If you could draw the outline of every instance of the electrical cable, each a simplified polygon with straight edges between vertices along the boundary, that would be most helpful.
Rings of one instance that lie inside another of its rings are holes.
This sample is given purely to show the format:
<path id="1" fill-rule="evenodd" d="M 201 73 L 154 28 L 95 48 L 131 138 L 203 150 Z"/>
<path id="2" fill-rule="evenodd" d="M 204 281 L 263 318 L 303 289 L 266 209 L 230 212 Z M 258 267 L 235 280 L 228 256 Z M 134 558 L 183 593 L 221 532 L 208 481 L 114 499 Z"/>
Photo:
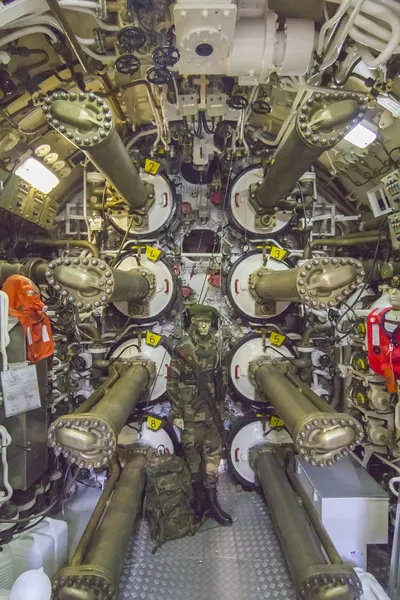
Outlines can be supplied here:
<path id="1" fill-rule="evenodd" d="M 124 245 L 126 241 L 133 223 L 134 218 L 134 214 L 133 214 L 129 225 L 126 231 L 119 248 L 111 264 L 111 268 L 113 268 L 116 264 L 119 258 L 122 251 Z"/>
<path id="2" fill-rule="evenodd" d="M 64 481 L 61 489 L 55 501 L 52 502 L 52 504 L 42 511 L 34 515 L 28 517 L 17 519 L 0 519 L 0 523 L 16 523 L 14 524 L 22 523 L 26 523 L 32 521 L 32 520 L 42 516 L 46 516 L 56 505 L 60 501 L 64 495 L 67 488 L 67 479 L 73 463 L 70 463 L 67 469 L 64 477 Z M 76 472 L 73 476 L 69 486 L 70 488 L 76 480 L 79 472 L 79 467 Z"/>
<path id="3" fill-rule="evenodd" d="M 383 219 L 380 226 L 378 238 L 374 254 L 373 262 L 368 277 L 358 295 L 356 299 L 354 300 L 353 305 L 357 303 L 362 295 L 366 289 L 368 285 L 375 267 L 376 263 L 383 230 L 383 225 L 387 225 L 387 219 Z M 337 328 L 341 320 L 347 315 L 350 310 L 354 310 L 348 305 L 348 309 L 341 315 L 335 325 L 334 330 L 339 331 Z M 351 330 L 343 336 L 336 341 L 340 341 L 345 338 L 349 334 Z M 344 301 L 343 304 L 347 304 Z"/>

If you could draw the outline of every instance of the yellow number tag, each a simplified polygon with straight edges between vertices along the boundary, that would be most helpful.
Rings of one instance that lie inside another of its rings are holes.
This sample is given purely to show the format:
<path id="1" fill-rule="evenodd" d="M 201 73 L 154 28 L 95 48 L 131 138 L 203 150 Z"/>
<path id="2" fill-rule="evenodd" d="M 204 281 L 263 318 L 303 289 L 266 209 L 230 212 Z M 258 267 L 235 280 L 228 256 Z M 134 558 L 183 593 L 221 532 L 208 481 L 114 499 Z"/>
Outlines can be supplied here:
<path id="1" fill-rule="evenodd" d="M 156 175 L 161 165 L 157 162 L 150 159 L 146 159 L 145 162 L 145 171 L 150 174 L 152 175 Z"/>
<path id="2" fill-rule="evenodd" d="M 269 339 L 270 343 L 275 346 L 279 346 L 278 347 L 282 345 L 286 338 L 286 336 L 278 334 L 279 333 L 273 332 L 272 332 Z"/>
<path id="3" fill-rule="evenodd" d="M 361 393 L 357 393 L 357 399 L 361 404 L 365 404 L 365 398 L 363 394 Z"/>
<path id="4" fill-rule="evenodd" d="M 160 256 L 162 252 L 162 251 L 156 248 L 150 246 L 146 246 L 146 257 L 150 260 L 154 262 L 156 262 Z"/>
<path id="5" fill-rule="evenodd" d="M 147 424 L 148 428 L 153 430 L 156 431 L 159 429 L 162 424 L 162 420 L 161 420 L 150 415 L 147 418 Z"/>
<path id="6" fill-rule="evenodd" d="M 287 252 L 287 251 L 278 247 L 272 245 L 270 253 L 271 258 L 272 258 L 278 261 L 282 261 L 285 256 L 286 256 Z"/>
<path id="7" fill-rule="evenodd" d="M 284 421 L 278 417 L 274 416 L 270 418 L 269 426 L 272 428 L 276 428 L 283 427 L 284 425 Z"/>
<path id="8" fill-rule="evenodd" d="M 160 342 L 162 338 L 163 337 L 159 335 L 150 331 L 149 330 L 146 334 L 146 344 L 151 346 L 156 347 Z"/>

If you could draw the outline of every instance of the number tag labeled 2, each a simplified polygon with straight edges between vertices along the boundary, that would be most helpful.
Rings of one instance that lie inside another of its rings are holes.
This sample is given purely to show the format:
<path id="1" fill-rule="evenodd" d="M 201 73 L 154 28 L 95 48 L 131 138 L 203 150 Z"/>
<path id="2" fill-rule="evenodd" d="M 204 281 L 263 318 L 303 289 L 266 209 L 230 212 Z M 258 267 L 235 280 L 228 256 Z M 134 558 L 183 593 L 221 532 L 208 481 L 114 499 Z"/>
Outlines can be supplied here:
<path id="1" fill-rule="evenodd" d="M 160 428 L 162 424 L 162 420 L 159 419 L 150 415 L 147 418 L 147 427 L 152 430 L 156 431 Z"/>
<path id="2" fill-rule="evenodd" d="M 283 427 L 284 425 L 284 421 L 278 417 L 274 416 L 272 417 L 271 418 L 269 424 L 270 428 L 276 428 Z"/>
<path id="3" fill-rule="evenodd" d="M 146 334 L 146 344 L 150 346 L 156 347 L 160 342 L 162 338 L 162 336 L 157 334 L 150 331 L 149 330 Z"/>
<path id="4" fill-rule="evenodd" d="M 271 249 L 270 253 L 270 257 L 278 261 L 282 261 L 286 255 L 287 251 L 276 246 L 272 246 Z"/>
<path id="5" fill-rule="evenodd" d="M 279 346 L 278 347 L 282 345 L 286 338 L 286 336 L 279 334 L 275 332 L 272 332 L 269 339 L 270 343 L 275 346 Z"/>
<path id="6" fill-rule="evenodd" d="M 152 175 L 156 175 L 161 165 L 157 162 L 150 159 L 146 159 L 145 162 L 145 166 L 144 171 Z"/>
<path id="7" fill-rule="evenodd" d="M 146 246 L 146 257 L 150 260 L 154 262 L 156 262 L 160 256 L 162 252 L 158 249 L 150 246 Z"/>

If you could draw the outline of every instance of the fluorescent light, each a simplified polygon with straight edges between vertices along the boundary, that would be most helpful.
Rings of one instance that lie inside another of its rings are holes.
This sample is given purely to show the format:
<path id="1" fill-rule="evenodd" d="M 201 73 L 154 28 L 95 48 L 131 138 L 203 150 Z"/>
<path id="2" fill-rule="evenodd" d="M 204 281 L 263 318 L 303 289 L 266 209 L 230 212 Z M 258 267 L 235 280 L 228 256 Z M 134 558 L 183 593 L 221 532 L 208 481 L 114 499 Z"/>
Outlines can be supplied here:
<path id="1" fill-rule="evenodd" d="M 356 146 L 360 148 L 364 148 L 371 144 L 375 140 L 377 136 L 377 132 L 373 130 L 373 126 L 369 124 L 369 126 L 364 125 L 363 123 L 359 123 L 343 138 Z"/>
<path id="2" fill-rule="evenodd" d="M 47 167 L 34 158 L 30 157 L 16 169 L 15 174 L 23 179 L 44 194 L 48 194 L 52 189 L 58 185 L 59 181 L 58 177 L 51 172 Z"/>

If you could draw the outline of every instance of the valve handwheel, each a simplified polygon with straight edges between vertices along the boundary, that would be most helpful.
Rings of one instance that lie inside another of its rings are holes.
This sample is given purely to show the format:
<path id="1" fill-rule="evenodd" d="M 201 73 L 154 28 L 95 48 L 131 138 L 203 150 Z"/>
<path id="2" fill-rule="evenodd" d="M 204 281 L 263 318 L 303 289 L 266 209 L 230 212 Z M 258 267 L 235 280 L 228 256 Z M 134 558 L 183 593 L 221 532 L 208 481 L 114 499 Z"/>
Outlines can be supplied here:
<path id="1" fill-rule="evenodd" d="M 156 85 L 162 85 L 167 84 L 171 77 L 171 72 L 167 68 L 160 66 L 151 67 L 147 72 L 146 78 L 149 83 Z"/>
<path id="2" fill-rule="evenodd" d="M 248 105 L 248 101 L 244 96 L 238 95 L 233 95 L 232 97 L 228 99 L 227 103 L 229 107 L 233 110 L 242 110 L 246 109 Z"/>
<path id="3" fill-rule="evenodd" d="M 137 27 L 131 26 L 127 26 L 118 31 L 117 39 L 119 44 L 125 51 L 130 52 L 141 49 L 144 45 L 146 41 L 146 36 L 143 30 Z"/>
<path id="4" fill-rule="evenodd" d="M 264 100 L 260 99 L 252 103 L 251 107 L 253 112 L 260 115 L 266 115 L 270 113 L 271 111 L 271 107 L 269 103 Z"/>
<path id="5" fill-rule="evenodd" d="M 122 74 L 126 74 L 133 75 L 138 71 L 140 67 L 140 63 L 139 59 L 135 56 L 131 54 L 125 54 L 118 57 L 115 63 L 115 67 L 118 72 Z"/>
<path id="6" fill-rule="evenodd" d="M 153 55 L 153 59 L 155 64 L 164 67 L 171 67 L 175 65 L 179 61 L 180 57 L 180 52 L 176 47 L 172 46 L 160 46 L 154 49 Z"/>

